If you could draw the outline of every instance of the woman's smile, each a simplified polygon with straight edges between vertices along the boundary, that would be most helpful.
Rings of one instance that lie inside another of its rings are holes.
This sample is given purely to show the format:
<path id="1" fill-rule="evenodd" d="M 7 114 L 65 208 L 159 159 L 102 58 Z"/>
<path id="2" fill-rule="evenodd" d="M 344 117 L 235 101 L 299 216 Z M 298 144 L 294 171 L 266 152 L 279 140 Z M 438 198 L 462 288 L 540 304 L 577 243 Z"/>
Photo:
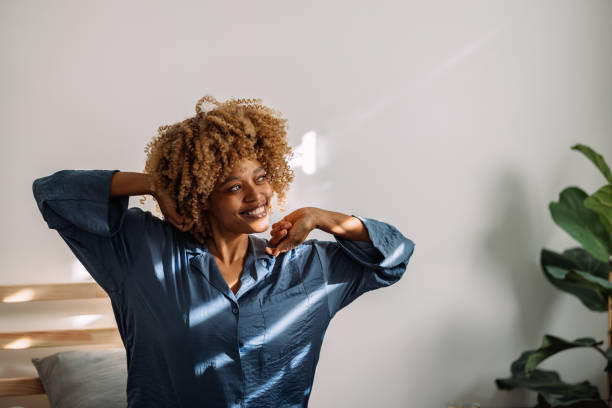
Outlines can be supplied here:
<path id="1" fill-rule="evenodd" d="M 240 214 L 245 217 L 249 219 L 259 219 L 267 216 L 268 215 L 266 203 L 265 203 L 252 210 L 241 212 Z"/>

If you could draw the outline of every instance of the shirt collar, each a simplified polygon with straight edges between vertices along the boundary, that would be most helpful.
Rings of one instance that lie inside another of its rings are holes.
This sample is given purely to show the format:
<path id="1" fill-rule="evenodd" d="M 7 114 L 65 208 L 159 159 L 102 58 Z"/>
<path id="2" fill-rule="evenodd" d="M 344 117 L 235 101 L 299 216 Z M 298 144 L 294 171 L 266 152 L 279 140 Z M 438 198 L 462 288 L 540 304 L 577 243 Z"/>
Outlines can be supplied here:
<path id="1" fill-rule="evenodd" d="M 265 249 L 270 241 L 250 234 L 248 236 L 248 246 L 246 256 L 247 259 L 252 257 L 257 260 L 264 259 L 268 265 L 274 260 L 274 256 L 267 253 Z M 197 242 L 197 246 L 187 249 L 187 251 L 192 257 L 197 256 L 212 256 L 209 251 L 206 243 L 201 244 Z"/>
<path id="2" fill-rule="evenodd" d="M 258 282 L 262 280 L 269 273 L 274 262 L 274 257 L 266 253 L 265 248 L 269 241 L 249 234 L 249 243 L 247 251 L 245 263 L 254 262 L 255 268 L 248 268 L 253 279 Z M 209 266 L 212 260 L 212 256 L 209 251 L 205 243 L 187 251 L 192 255 L 189 260 L 190 264 L 200 271 L 212 285 L 216 287 L 220 292 L 225 294 L 229 299 L 235 299 L 221 275 L 217 274 L 211 274 Z"/>
<path id="3" fill-rule="evenodd" d="M 274 258 L 274 257 L 266 252 L 265 249 L 269 242 L 268 240 L 249 234 L 248 239 L 247 257 L 253 256 L 257 259 L 266 259 L 270 260 Z M 211 255 L 209 251 L 206 243 L 198 244 L 199 244 L 192 249 L 191 248 L 187 250 L 190 254 L 195 255 L 200 255 L 202 254 Z"/>
<path id="4" fill-rule="evenodd" d="M 253 235 L 249 235 L 249 246 L 247 252 L 247 256 L 253 256 L 257 259 L 271 259 L 274 257 L 265 251 L 266 245 L 267 247 L 268 242 L 267 240 Z"/>

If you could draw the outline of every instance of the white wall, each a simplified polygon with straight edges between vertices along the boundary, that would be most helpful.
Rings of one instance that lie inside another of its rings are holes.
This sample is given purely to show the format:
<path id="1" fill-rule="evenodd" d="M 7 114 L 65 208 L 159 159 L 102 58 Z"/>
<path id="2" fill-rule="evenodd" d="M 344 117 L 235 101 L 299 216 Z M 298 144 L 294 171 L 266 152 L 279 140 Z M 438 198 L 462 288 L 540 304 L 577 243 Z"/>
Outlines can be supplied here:
<path id="1" fill-rule="evenodd" d="M 554 289 L 541 274 L 538 255 L 542 247 L 560 251 L 575 243 L 552 222 L 547 206 L 565 186 L 578 185 L 591 194 L 605 181 L 587 159 L 569 147 L 577 142 L 590 145 L 612 161 L 612 5 L 609 1 L 367 1 L 158 2 L 4 1 L 0 3 L 2 172 L 0 284 L 70 282 L 74 257 L 56 233 L 47 229 L 30 192 L 32 180 L 63 168 L 142 170 L 145 145 L 160 127 L 194 115 L 195 102 L 207 92 L 219 97 L 262 97 L 264 103 L 282 111 L 289 120 L 291 145 L 298 146 L 304 133 L 315 130 L 319 139 L 318 171 L 310 176 L 299 171 L 289 197 L 289 210 L 309 205 L 389 221 L 417 244 L 404 278 L 393 286 L 366 294 L 337 315 L 327 332 L 310 402 L 312 407 L 444 407 L 451 400 L 474 400 L 489 408 L 534 404 L 534 393 L 497 391 L 493 379 L 508 376 L 510 363 L 524 350 L 537 347 L 545 332 L 570 338 L 589 336 L 605 339 L 606 315 L 589 312 L 577 300 Z M 559 370 L 566 381 L 594 381 L 604 396 L 603 359 L 589 350 L 576 350 L 552 359 L 543 366 Z M 49 317 L 40 319 L 40 309 L 0 305 L 1 331 L 59 327 L 59 317 L 74 313 L 60 305 L 46 306 Z M 20 358 L 27 362 L 15 372 L 15 352 L 0 351 L 1 376 L 35 374 L 25 353 Z M 90 327 L 113 325 L 110 304 L 78 302 L 80 313 L 104 315 Z M 44 398 L 31 397 L 29 406 L 44 406 Z M 313 237 L 332 239 L 322 232 Z"/>

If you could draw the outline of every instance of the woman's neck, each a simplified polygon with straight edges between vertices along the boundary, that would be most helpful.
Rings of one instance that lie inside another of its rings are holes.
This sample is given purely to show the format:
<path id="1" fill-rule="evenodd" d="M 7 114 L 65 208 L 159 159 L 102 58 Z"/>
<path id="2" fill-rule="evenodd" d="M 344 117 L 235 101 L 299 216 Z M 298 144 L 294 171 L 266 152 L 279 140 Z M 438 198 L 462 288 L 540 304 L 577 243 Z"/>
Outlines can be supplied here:
<path id="1" fill-rule="evenodd" d="M 248 234 L 231 235 L 218 233 L 220 232 L 212 230 L 212 236 L 207 239 L 208 251 L 224 264 L 231 265 L 237 262 L 242 262 L 246 255 L 248 248 Z"/>

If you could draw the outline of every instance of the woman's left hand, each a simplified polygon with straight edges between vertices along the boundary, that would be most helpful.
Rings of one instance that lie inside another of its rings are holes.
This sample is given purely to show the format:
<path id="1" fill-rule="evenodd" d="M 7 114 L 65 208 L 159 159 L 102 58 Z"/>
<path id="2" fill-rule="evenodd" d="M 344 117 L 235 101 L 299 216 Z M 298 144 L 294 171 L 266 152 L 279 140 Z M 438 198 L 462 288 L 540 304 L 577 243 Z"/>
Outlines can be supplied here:
<path id="1" fill-rule="evenodd" d="M 276 257 L 281 253 L 288 251 L 296 247 L 305 241 L 310 232 L 316 227 L 316 208 L 312 207 L 303 207 L 292 212 L 276 223 L 272 225 L 271 235 L 272 237 L 269 242 L 270 246 L 265 249 L 267 253 Z"/>

